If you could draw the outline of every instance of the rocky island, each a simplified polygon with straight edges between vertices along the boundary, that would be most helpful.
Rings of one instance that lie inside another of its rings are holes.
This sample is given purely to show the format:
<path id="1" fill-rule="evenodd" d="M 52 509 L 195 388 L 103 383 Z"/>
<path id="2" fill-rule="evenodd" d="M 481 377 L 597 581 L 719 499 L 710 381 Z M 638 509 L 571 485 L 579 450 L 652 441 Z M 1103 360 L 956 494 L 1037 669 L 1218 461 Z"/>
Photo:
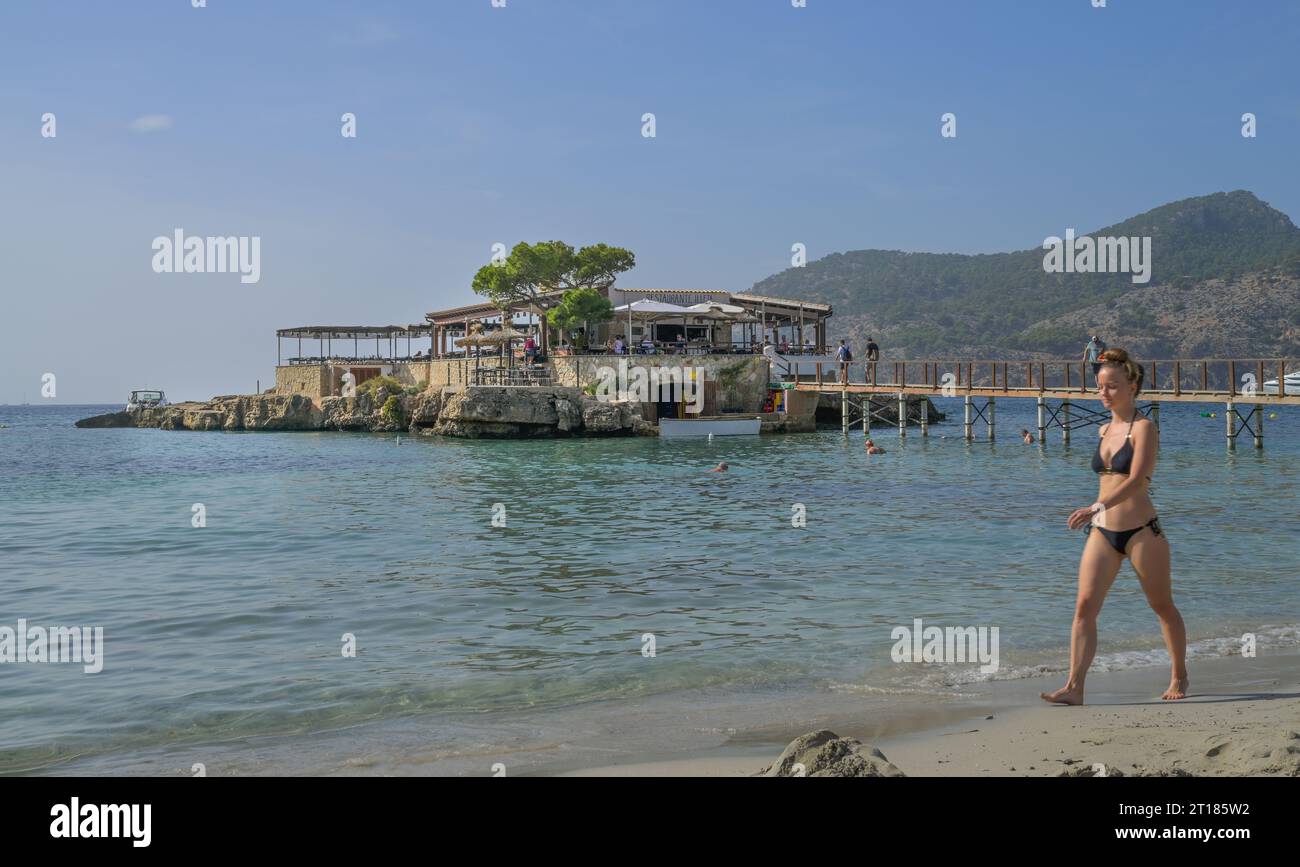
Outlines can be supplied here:
<path id="1" fill-rule="evenodd" d="M 527 387 L 493 386 L 418 389 L 382 386 L 346 397 L 324 397 L 317 400 L 302 394 L 223 395 L 204 402 L 189 402 L 117 412 L 82 419 L 75 424 L 81 428 L 116 428 L 129 427 L 200 431 L 344 431 L 399 432 L 467 438 L 527 439 L 527 437 L 657 435 L 658 427 L 644 418 L 639 404 L 631 401 L 602 401 L 578 388 L 562 386 Z M 762 420 L 762 433 L 811 432 L 817 425 L 812 411 L 799 413 L 753 413 Z M 930 419 L 943 418 L 931 405 Z M 920 400 L 914 402 L 917 415 L 920 410 Z"/>

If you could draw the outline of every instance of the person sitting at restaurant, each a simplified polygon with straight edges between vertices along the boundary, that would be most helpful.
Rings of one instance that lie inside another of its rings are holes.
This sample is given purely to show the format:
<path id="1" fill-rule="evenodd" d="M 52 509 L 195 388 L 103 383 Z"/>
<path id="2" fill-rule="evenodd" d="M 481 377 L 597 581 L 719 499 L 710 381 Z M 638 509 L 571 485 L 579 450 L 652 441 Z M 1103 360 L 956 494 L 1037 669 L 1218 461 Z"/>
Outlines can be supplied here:
<path id="1" fill-rule="evenodd" d="M 642 340 L 641 347 L 644 354 L 654 354 L 655 350 L 655 343 L 648 334 Z"/>
<path id="2" fill-rule="evenodd" d="M 684 333 L 679 333 L 674 344 L 675 348 L 679 353 L 685 350 L 687 346 L 687 342 Z"/>
<path id="3" fill-rule="evenodd" d="M 613 347 L 613 354 L 618 355 L 623 355 L 626 348 L 623 337 L 620 333 L 615 339 Z"/>

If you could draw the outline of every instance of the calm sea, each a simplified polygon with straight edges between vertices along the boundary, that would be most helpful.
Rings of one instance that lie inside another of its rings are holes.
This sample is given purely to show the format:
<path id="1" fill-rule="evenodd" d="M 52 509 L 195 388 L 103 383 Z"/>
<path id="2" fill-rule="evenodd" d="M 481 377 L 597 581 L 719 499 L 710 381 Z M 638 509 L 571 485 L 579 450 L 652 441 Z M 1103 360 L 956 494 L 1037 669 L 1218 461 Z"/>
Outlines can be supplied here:
<path id="1" fill-rule="evenodd" d="M 0 773 L 190 773 L 190 758 L 238 773 L 332 772 L 400 766 L 401 756 L 419 754 L 436 771 L 440 760 L 598 739 L 583 723 L 643 708 L 697 730 L 732 731 L 730 710 L 761 696 L 956 694 L 983 677 L 973 666 L 893 665 L 891 629 L 910 624 L 999 627 L 1002 679 L 1064 668 L 1082 534 L 1065 528 L 1068 513 L 1095 500 L 1096 482 L 1088 464 L 1096 433 L 1077 431 L 1073 445 L 1023 446 L 1013 433 L 1034 423 L 1031 401 L 1001 403 L 997 444 L 960 440 L 960 401 L 939 401 L 949 420 L 899 442 L 895 430 L 875 432 L 887 455 L 866 458 L 860 431 L 695 442 L 636 438 L 497 442 L 343 433 L 217 433 L 74 429 L 75 419 L 118 407 L 0 406 L 0 626 L 99 626 L 104 634 L 103 670 L 89 675 L 72 663 L 0 663 Z M 1232 654 L 1243 631 L 1258 634 L 1262 652 L 1300 645 L 1300 413 L 1285 408 L 1266 423 L 1266 449 L 1224 449 L 1222 407 L 1166 404 L 1153 496 L 1173 547 L 1175 592 L 1197 654 Z M 1167 664 L 1155 621 L 1127 564 L 1103 610 L 1100 668 Z M 355 636 L 356 657 L 343 655 L 344 633 Z M 202 504 L 207 526 L 192 527 L 195 504 Z M 722 459 L 732 467 L 725 475 L 705 472 Z"/>

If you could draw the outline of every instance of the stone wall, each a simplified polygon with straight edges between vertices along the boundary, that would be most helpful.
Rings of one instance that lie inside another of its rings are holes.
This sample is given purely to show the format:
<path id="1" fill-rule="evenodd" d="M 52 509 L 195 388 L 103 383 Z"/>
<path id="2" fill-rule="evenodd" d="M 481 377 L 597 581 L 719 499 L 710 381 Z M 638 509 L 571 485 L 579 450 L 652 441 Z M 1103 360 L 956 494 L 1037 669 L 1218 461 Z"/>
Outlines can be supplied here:
<path id="1" fill-rule="evenodd" d="M 297 394 L 304 395 L 317 402 L 329 392 L 328 368 L 324 365 L 286 365 L 276 367 L 276 380 L 273 392 L 278 395 L 290 395 Z"/>
<path id="2" fill-rule="evenodd" d="M 467 384 L 467 379 L 471 379 L 474 363 L 471 358 L 468 362 L 468 367 L 465 361 L 457 359 L 435 359 L 428 363 L 428 384 L 434 387 L 441 387 Z M 484 362 L 495 365 L 495 359 L 482 359 L 480 365 Z"/>
<path id="3" fill-rule="evenodd" d="M 389 375 L 405 386 L 427 387 L 430 383 L 430 368 L 436 362 L 390 362 L 382 360 L 370 362 L 333 362 L 317 364 L 285 365 L 276 367 L 276 384 L 272 393 L 279 395 L 305 395 L 318 404 L 323 398 L 341 395 L 343 374 L 351 367 L 381 368 L 381 375 Z"/>
<path id="4" fill-rule="evenodd" d="M 617 371 L 619 360 L 628 361 L 629 367 L 698 366 L 704 368 L 705 380 L 719 383 L 718 410 L 725 411 L 757 412 L 761 406 L 767 384 L 768 369 L 766 360 L 760 356 L 710 355 L 552 356 L 550 360 L 555 376 L 555 385 L 579 388 L 598 381 L 598 369 L 606 365 Z M 342 373 L 350 366 L 380 366 L 379 361 L 374 365 L 336 362 L 331 364 L 279 366 L 276 370 L 276 395 L 303 394 L 318 402 L 325 397 L 341 395 Z M 426 362 L 382 363 L 402 385 L 439 388 L 465 385 L 473 378 L 474 360 L 436 359 Z M 497 366 L 497 358 L 484 358 L 479 362 L 482 367 Z"/>
<path id="5" fill-rule="evenodd" d="M 400 383 L 405 386 L 418 386 L 422 388 L 427 387 L 429 383 L 430 369 L 431 362 L 404 362 L 392 364 L 392 376 Z"/>

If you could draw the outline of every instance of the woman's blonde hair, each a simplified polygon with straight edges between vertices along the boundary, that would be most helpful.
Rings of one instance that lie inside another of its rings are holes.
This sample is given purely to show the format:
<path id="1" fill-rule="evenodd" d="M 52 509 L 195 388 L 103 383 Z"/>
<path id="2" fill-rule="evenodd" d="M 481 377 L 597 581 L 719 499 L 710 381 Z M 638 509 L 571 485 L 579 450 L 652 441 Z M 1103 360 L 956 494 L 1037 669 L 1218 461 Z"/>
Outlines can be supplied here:
<path id="1" fill-rule="evenodd" d="M 1137 384 L 1135 395 L 1140 393 L 1144 377 L 1144 367 L 1132 359 L 1124 349 L 1116 348 L 1111 348 L 1103 351 L 1097 359 L 1102 365 L 1119 367 L 1123 369 L 1128 380 Z"/>

